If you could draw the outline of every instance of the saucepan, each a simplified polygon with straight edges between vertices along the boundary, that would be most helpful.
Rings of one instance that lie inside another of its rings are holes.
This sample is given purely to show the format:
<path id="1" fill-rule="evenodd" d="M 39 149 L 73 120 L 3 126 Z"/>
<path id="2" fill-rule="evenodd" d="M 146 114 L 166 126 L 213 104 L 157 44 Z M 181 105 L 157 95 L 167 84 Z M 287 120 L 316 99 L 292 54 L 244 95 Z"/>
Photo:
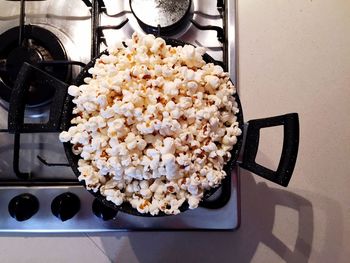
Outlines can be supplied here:
<path id="1" fill-rule="evenodd" d="M 239 110 L 237 117 L 242 134 L 237 138 L 237 142 L 231 152 L 231 158 L 223 168 L 229 177 L 236 165 L 275 183 L 286 187 L 290 181 L 296 162 L 298 152 L 299 140 L 299 121 L 297 113 L 291 113 L 265 118 L 251 120 L 244 122 L 242 106 L 237 92 L 234 96 Z M 17 80 L 11 95 L 8 123 L 9 131 L 14 133 L 17 132 L 58 132 L 64 130 L 68 130 L 71 125 L 71 121 L 74 117 L 73 112 L 74 105 L 72 101 L 73 97 L 67 94 L 68 85 L 53 77 L 47 73 L 29 64 L 24 63 L 18 75 Z M 48 89 L 54 89 L 54 95 L 50 109 L 49 121 L 46 123 L 23 123 L 25 107 L 25 97 L 30 85 L 30 79 L 41 79 Z M 275 171 L 256 162 L 256 158 L 259 146 L 260 129 L 276 126 L 283 126 L 283 144 L 279 164 Z M 134 215 L 143 216 L 151 216 L 153 215 L 140 213 L 128 203 L 125 202 L 120 205 L 115 205 L 99 192 L 90 191 L 95 197 L 105 205 L 113 209 Z M 78 163 L 80 156 L 76 155 L 72 152 L 72 146 L 70 142 L 63 143 L 67 159 L 73 171 L 77 177 L 81 174 L 78 169 Z M 102 54 L 109 54 L 105 51 L 87 64 L 76 79 L 75 85 L 79 85 L 83 84 L 86 77 L 91 77 L 88 71 Z M 167 45 L 176 46 L 183 46 L 188 44 L 182 41 L 173 39 L 166 39 Z M 219 187 L 205 191 L 202 203 L 203 205 L 214 193 Z M 210 55 L 204 53 L 203 58 L 207 63 L 219 64 Z M 181 213 L 189 208 L 186 202 L 180 208 Z M 157 216 L 165 216 L 165 213 L 160 212 Z M 81 183 L 85 186 L 84 182 Z"/>

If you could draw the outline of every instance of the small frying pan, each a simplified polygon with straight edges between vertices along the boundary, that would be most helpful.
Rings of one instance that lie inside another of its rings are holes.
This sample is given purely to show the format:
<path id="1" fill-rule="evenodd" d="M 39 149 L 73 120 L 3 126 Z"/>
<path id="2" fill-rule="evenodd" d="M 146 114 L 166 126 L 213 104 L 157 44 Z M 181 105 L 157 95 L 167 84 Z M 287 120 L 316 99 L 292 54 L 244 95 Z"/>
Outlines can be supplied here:
<path id="1" fill-rule="evenodd" d="M 231 158 L 223 168 L 228 175 L 224 180 L 229 177 L 233 168 L 238 164 L 240 167 L 248 170 L 268 180 L 286 187 L 290 181 L 295 165 L 298 151 L 299 139 L 299 122 L 297 113 L 293 113 L 267 118 L 251 120 L 244 124 L 242 107 L 237 92 L 234 96 L 238 106 L 239 111 L 237 118 L 242 135 L 237 138 L 237 142 L 231 152 Z M 18 76 L 11 97 L 9 110 L 8 125 L 9 132 L 15 133 L 36 132 L 58 132 L 64 130 L 68 130 L 71 125 L 71 121 L 74 116 L 72 113 L 74 106 L 72 101 L 72 97 L 67 94 L 68 85 L 55 78 L 41 70 L 31 65 L 24 63 Z M 24 113 L 25 97 L 30 85 L 32 79 L 43 81 L 48 89 L 52 89 L 55 91 L 50 110 L 49 120 L 46 124 L 30 123 L 23 123 Z M 283 126 L 284 132 L 283 146 L 279 164 L 277 170 L 274 171 L 255 162 L 259 144 L 259 139 L 260 129 L 274 126 Z M 134 215 L 143 216 L 152 216 L 149 214 L 141 214 L 127 202 L 118 206 L 111 202 L 98 192 L 89 191 L 94 196 L 107 206 L 120 211 Z M 77 178 L 80 174 L 78 167 L 78 161 L 80 157 L 72 153 L 72 146 L 70 143 L 64 143 L 64 148 L 69 163 Z M 80 85 L 84 83 L 84 78 L 92 76 L 87 72 L 89 68 L 93 67 L 97 59 L 103 54 L 108 54 L 106 50 L 98 56 L 90 62 L 89 62 L 76 79 L 75 85 Z M 183 46 L 188 44 L 179 40 L 171 39 L 166 39 L 167 45 L 176 46 Z M 219 187 L 205 191 L 203 201 L 204 203 Z M 208 63 L 212 63 L 217 64 L 217 61 L 207 54 L 203 54 L 203 59 Z M 188 205 L 186 201 L 180 208 L 180 212 L 188 209 Z M 238 163 L 237 160 L 241 152 L 242 160 Z M 165 213 L 160 212 L 157 216 L 165 216 Z"/>

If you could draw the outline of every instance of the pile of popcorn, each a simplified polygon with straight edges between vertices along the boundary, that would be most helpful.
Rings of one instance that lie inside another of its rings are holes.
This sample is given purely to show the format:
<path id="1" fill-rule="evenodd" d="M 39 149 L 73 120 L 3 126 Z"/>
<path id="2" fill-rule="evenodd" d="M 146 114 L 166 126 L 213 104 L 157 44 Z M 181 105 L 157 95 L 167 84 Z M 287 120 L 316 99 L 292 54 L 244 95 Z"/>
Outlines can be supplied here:
<path id="1" fill-rule="evenodd" d="M 169 45 L 161 38 L 150 35 L 140 36 L 134 32 L 132 39 L 119 43 L 108 49 L 108 55 L 102 55 L 88 72 L 93 76 L 84 80 L 85 84 L 78 86 L 70 86 L 68 92 L 73 98 L 74 107 L 72 125 L 68 131 L 63 131 L 59 137 L 62 142 L 71 142 L 74 154 L 82 156 L 78 163 L 80 173 L 79 180 L 84 180 L 88 190 L 98 191 L 110 201 L 118 205 L 128 202 L 141 213 L 157 214 L 161 211 L 167 214 L 178 214 L 180 206 L 187 202 L 190 209 L 196 208 L 201 200 L 205 190 L 218 186 L 226 175 L 223 169 L 224 164 L 231 158 L 230 151 L 236 143 L 241 131 L 238 126 L 237 117 L 238 107 L 233 95 L 236 91 L 229 79 L 229 75 L 219 66 L 205 62 L 202 57 L 206 50 L 189 45 L 174 47 Z"/>

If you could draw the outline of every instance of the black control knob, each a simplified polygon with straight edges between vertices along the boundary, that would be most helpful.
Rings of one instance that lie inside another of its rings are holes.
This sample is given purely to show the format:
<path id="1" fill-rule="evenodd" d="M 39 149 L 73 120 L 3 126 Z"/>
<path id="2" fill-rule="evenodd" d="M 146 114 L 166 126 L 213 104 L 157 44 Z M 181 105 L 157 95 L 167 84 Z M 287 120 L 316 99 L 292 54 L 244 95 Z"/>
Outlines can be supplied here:
<path id="1" fill-rule="evenodd" d="M 27 220 L 33 216 L 39 209 L 39 202 L 37 198 L 33 195 L 28 193 L 24 193 L 16 196 L 11 200 L 8 206 L 8 210 L 11 216 L 14 218 L 18 221 L 23 221 Z"/>
<path id="2" fill-rule="evenodd" d="M 93 202 L 92 206 L 92 210 L 95 215 L 105 221 L 113 219 L 117 214 L 118 211 L 107 206 L 97 199 L 96 198 Z"/>
<path id="3" fill-rule="evenodd" d="M 54 198 L 51 205 L 51 210 L 54 215 L 58 218 L 64 221 L 71 219 L 75 214 L 77 214 L 80 209 L 80 201 L 78 197 L 74 194 L 70 192 L 66 192 Z"/>

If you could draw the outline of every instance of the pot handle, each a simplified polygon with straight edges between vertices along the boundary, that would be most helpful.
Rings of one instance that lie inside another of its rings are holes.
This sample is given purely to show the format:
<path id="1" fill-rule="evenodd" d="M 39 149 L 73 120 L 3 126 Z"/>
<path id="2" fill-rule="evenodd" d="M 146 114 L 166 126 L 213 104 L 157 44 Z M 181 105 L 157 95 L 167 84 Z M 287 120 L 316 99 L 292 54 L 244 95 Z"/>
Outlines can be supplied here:
<path id="1" fill-rule="evenodd" d="M 47 73 L 25 62 L 24 62 L 19 72 L 11 94 L 8 117 L 8 131 L 11 133 L 15 133 L 52 132 L 56 132 L 60 130 L 60 126 L 63 108 L 67 95 L 68 84 L 61 81 Z M 24 123 L 25 99 L 30 86 L 30 82 L 35 79 L 39 79 L 49 89 L 54 89 L 53 100 L 50 107 L 49 119 L 47 123 Z"/>
<path id="2" fill-rule="evenodd" d="M 287 186 L 291 178 L 296 162 L 299 143 L 299 120 L 297 112 L 263 119 L 249 120 L 246 132 L 246 137 L 242 163 L 240 163 L 240 167 L 244 168 L 264 178 L 283 186 Z M 270 127 L 279 126 L 283 124 L 284 132 L 284 136 L 281 156 L 277 170 L 274 171 L 255 162 L 256 157 L 258 150 L 260 133 L 260 129 Z"/>

